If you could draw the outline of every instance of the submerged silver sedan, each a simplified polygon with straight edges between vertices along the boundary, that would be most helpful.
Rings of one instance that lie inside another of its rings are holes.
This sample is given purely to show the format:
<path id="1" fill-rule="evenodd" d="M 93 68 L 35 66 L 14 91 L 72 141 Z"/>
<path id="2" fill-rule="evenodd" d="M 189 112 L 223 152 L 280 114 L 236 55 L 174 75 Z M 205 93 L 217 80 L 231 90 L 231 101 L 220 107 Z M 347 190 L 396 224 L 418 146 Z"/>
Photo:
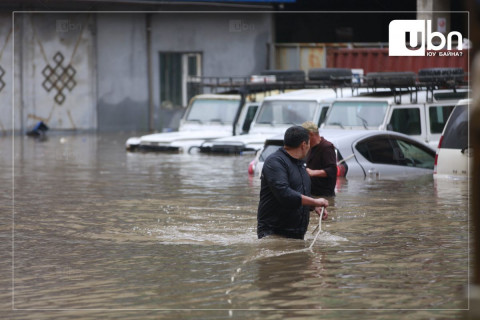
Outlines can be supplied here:
<path id="1" fill-rule="evenodd" d="M 351 178 L 351 177 L 374 178 L 389 176 L 403 176 L 433 174 L 435 152 L 431 147 L 408 136 L 400 133 L 391 131 L 363 130 L 346 130 L 322 129 L 319 134 L 335 145 L 337 156 L 337 176 Z M 260 175 L 265 159 L 283 145 L 283 135 L 279 135 L 266 141 L 263 149 L 258 152 L 255 158 L 249 165 L 248 172 L 253 175 Z"/>

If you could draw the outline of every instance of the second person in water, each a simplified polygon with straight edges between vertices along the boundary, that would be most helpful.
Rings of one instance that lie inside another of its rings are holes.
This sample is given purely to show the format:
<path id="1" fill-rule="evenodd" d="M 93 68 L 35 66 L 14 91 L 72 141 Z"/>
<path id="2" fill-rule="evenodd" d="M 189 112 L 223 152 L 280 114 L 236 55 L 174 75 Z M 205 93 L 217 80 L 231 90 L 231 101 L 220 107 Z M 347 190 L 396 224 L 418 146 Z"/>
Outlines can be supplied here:
<path id="1" fill-rule="evenodd" d="M 318 126 L 314 122 L 309 121 L 302 123 L 302 127 L 308 130 L 309 133 L 310 149 L 306 156 L 307 172 L 311 178 L 311 192 L 312 196 L 325 197 L 335 196 L 335 190 L 337 175 L 337 167 L 336 154 L 334 145 L 319 134 Z"/>

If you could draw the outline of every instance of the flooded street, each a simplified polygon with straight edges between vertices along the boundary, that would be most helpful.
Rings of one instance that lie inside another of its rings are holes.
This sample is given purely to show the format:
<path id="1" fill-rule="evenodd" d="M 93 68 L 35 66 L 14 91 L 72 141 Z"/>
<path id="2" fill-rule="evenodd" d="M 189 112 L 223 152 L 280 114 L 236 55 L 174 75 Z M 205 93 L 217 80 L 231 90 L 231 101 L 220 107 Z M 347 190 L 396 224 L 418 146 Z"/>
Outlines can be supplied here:
<path id="1" fill-rule="evenodd" d="M 309 246 L 315 235 L 311 233 L 319 221 L 313 215 L 305 241 L 281 239 L 256 240 L 256 217 L 260 180 L 248 176 L 247 167 L 253 156 L 223 156 L 125 153 L 124 144 L 128 134 L 68 135 L 50 134 L 47 141 L 15 137 L 14 210 L 12 214 L 12 138 L 1 138 L 1 173 L 1 278 L 0 305 L 5 318 L 31 319 L 74 318 L 134 319 L 183 318 L 207 319 L 220 318 L 282 319 L 286 318 L 371 319 L 375 316 L 384 319 L 459 319 L 462 309 L 468 308 L 465 293 L 468 277 L 468 183 L 464 181 L 436 181 L 430 176 L 396 180 L 359 180 L 339 181 L 337 196 L 331 203 L 329 219 L 321 225 L 323 230 L 311 251 L 289 253 Z M 10 311 L 13 299 L 16 312 Z"/>

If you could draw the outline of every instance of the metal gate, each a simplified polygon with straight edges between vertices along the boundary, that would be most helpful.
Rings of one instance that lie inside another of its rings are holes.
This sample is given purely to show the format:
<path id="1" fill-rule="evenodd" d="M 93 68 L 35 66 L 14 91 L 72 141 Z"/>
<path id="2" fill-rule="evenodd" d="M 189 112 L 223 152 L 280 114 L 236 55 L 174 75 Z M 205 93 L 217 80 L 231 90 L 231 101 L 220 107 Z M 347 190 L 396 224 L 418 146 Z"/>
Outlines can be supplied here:
<path id="1" fill-rule="evenodd" d="M 12 63 L 13 45 L 12 47 L 13 39 L 13 32 L 11 16 L 6 14 L 4 15 L 0 15 L 0 116 L 0 135 L 4 135 L 13 129 L 13 123 L 12 118 L 13 114 L 12 101 Z"/>
<path id="2" fill-rule="evenodd" d="M 63 14 L 21 13 L 14 16 L 21 21 L 15 25 L 21 25 L 18 35 L 21 46 L 20 54 L 15 56 L 20 58 L 20 72 L 21 100 L 20 105 L 22 127 L 24 131 L 39 121 L 45 122 L 51 129 L 70 130 L 89 130 L 96 129 L 97 124 L 96 113 L 96 85 L 93 26 L 95 22 L 94 15 L 90 14 Z"/>

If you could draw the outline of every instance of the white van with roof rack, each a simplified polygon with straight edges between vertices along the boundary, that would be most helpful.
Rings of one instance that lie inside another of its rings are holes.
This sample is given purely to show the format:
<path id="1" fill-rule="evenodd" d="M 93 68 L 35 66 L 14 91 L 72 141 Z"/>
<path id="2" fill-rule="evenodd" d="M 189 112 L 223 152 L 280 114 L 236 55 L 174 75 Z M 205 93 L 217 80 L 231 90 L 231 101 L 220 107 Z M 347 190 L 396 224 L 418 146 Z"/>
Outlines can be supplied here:
<path id="1" fill-rule="evenodd" d="M 359 94 L 357 97 L 338 99 L 333 103 L 321 128 L 346 129 L 370 129 L 394 131 L 406 134 L 435 148 L 437 147 L 442 131 L 449 116 L 458 101 L 468 96 L 469 90 L 463 69 L 459 68 L 429 68 L 419 70 L 418 76 L 412 72 L 375 72 L 367 74 L 364 87 L 370 92 Z M 385 90 L 380 93 L 379 88 Z"/>
<path id="2" fill-rule="evenodd" d="M 337 99 L 332 105 L 321 128 L 342 129 L 390 130 L 406 134 L 435 148 L 437 147 L 444 126 L 459 99 L 468 95 L 468 90 L 435 90 L 431 99 L 427 99 L 428 91 L 411 92 L 394 95 L 388 92 L 376 92 L 364 94 L 354 97 Z"/>
<path id="3" fill-rule="evenodd" d="M 206 140 L 229 136 L 233 134 L 233 128 L 237 131 L 248 130 L 261 101 L 257 101 L 247 98 L 245 104 L 241 106 L 242 102 L 241 96 L 236 94 L 201 94 L 192 98 L 186 111 L 180 122 L 179 130 L 176 132 L 166 132 L 150 134 L 139 137 L 135 137 L 129 138 L 126 142 L 126 150 L 131 151 L 183 152 L 186 152 L 193 147 L 197 147 Z M 234 122 L 238 116 L 237 126 L 233 126 Z"/>
<path id="4" fill-rule="evenodd" d="M 200 152 L 211 153 L 235 153 L 256 152 L 262 148 L 266 139 L 279 134 L 283 134 L 287 128 L 293 125 L 300 125 L 306 121 L 313 121 L 318 124 L 322 123 L 332 102 L 339 96 L 347 96 L 352 94 L 350 89 L 302 89 L 265 98 L 252 123 L 248 134 L 216 139 L 204 142 L 200 148 Z"/>
<path id="5" fill-rule="evenodd" d="M 191 84 L 200 90 L 210 90 L 210 94 L 201 94 L 192 98 L 180 123 L 179 130 L 175 132 L 158 133 L 150 134 L 139 137 L 131 137 L 126 142 L 126 151 L 188 152 L 198 149 L 203 142 L 222 137 L 229 137 L 249 133 L 251 123 L 256 114 L 260 104 L 264 97 L 300 88 L 304 88 L 306 84 L 305 72 L 301 70 L 269 70 L 263 76 L 235 77 L 190 77 Z M 314 86 L 325 86 L 325 81 L 317 82 Z"/>

